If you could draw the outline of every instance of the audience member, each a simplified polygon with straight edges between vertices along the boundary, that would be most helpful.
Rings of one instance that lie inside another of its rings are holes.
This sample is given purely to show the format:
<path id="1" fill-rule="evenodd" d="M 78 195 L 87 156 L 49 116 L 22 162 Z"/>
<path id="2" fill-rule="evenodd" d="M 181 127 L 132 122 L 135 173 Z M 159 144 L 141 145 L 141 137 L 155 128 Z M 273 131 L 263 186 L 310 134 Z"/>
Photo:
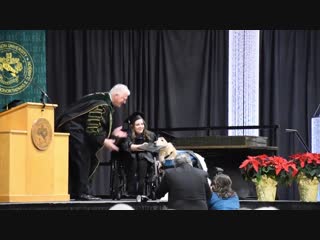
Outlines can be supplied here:
<path id="1" fill-rule="evenodd" d="M 253 210 L 280 210 L 278 208 L 271 206 L 267 206 L 263 207 L 256 208 Z"/>
<path id="2" fill-rule="evenodd" d="M 230 177 L 228 175 L 224 174 L 218 174 L 213 177 L 211 184 L 212 195 L 210 200 L 208 204 L 209 204 L 209 209 L 212 210 L 238 210 L 240 207 L 239 199 L 236 193 L 232 188 L 232 181 Z"/>
<path id="3" fill-rule="evenodd" d="M 158 188 L 156 191 L 156 198 L 159 199 L 164 196 L 168 192 L 168 208 L 178 210 L 207 210 L 208 208 L 207 203 L 211 196 L 211 192 L 209 184 L 207 179 L 208 175 L 207 172 L 192 166 L 192 161 L 189 154 L 183 153 L 178 155 L 174 160 L 175 168 L 170 168 L 165 170 L 164 175 Z"/>
<path id="4" fill-rule="evenodd" d="M 109 210 L 134 210 L 134 208 L 127 204 L 121 203 L 117 203 L 119 204 L 116 204 L 109 208 Z"/>

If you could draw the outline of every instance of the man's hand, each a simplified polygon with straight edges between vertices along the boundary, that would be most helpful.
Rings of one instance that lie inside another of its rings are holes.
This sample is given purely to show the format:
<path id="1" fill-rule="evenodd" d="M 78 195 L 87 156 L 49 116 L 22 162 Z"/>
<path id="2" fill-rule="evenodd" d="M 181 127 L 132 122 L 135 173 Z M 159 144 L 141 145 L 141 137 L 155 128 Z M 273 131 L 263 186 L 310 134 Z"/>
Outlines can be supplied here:
<path id="1" fill-rule="evenodd" d="M 104 142 L 104 146 L 108 149 L 112 151 L 119 151 L 119 146 L 118 148 L 115 144 L 115 140 L 113 139 L 105 139 Z"/>
<path id="2" fill-rule="evenodd" d="M 120 127 L 115 128 L 112 133 L 113 136 L 121 138 L 125 138 L 127 137 L 127 133 L 123 131 L 122 130 L 122 126 L 118 126 Z"/>

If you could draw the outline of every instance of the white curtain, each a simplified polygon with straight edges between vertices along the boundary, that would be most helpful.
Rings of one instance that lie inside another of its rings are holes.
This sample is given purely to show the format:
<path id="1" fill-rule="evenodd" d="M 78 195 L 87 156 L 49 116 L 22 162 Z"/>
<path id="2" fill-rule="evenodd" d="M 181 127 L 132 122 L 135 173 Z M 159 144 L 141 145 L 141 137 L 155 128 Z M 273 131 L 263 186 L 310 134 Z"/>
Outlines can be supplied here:
<path id="1" fill-rule="evenodd" d="M 229 105 L 228 107 L 229 111 L 228 116 L 229 122 L 229 126 L 255 126 L 259 125 L 259 30 L 230 30 L 229 33 Z M 259 129 L 247 129 L 245 130 L 229 130 L 229 135 L 259 136 Z"/>

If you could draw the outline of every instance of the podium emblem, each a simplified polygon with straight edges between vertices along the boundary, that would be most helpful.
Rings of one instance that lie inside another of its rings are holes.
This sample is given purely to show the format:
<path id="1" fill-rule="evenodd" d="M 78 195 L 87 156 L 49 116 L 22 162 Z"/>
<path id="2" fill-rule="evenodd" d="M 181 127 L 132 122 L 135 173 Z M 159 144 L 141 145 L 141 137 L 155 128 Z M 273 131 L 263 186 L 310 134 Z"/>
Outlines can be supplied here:
<path id="1" fill-rule="evenodd" d="M 40 118 L 36 120 L 32 126 L 31 133 L 32 141 L 35 147 L 40 150 L 42 151 L 47 149 L 50 144 L 52 140 L 52 128 L 48 120 L 44 118 Z"/>

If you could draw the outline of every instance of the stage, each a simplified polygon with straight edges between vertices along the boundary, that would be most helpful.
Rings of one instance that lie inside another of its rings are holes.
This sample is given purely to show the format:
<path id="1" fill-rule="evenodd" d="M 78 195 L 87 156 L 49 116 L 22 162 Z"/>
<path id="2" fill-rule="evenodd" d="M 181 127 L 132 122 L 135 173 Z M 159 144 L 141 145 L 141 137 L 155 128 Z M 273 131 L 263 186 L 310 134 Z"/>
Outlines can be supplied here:
<path id="1" fill-rule="evenodd" d="M 138 202 L 134 199 L 113 200 L 108 198 L 95 201 L 76 201 L 72 200 L 63 202 L 39 202 L 17 203 L 0 203 L 0 211 L 18 211 L 31 210 L 40 211 L 61 210 L 70 212 L 85 211 L 105 211 L 111 209 L 109 208 L 115 205 L 115 204 L 122 203 L 128 204 L 136 210 L 168 210 L 167 206 L 167 202 L 163 201 L 151 200 L 146 201 L 148 202 Z M 265 202 L 254 200 L 240 200 L 240 207 L 244 209 L 255 209 L 261 207 L 272 206 L 277 208 L 280 210 L 320 210 L 320 202 L 303 202 L 297 201 L 277 200 L 273 202 Z"/>

